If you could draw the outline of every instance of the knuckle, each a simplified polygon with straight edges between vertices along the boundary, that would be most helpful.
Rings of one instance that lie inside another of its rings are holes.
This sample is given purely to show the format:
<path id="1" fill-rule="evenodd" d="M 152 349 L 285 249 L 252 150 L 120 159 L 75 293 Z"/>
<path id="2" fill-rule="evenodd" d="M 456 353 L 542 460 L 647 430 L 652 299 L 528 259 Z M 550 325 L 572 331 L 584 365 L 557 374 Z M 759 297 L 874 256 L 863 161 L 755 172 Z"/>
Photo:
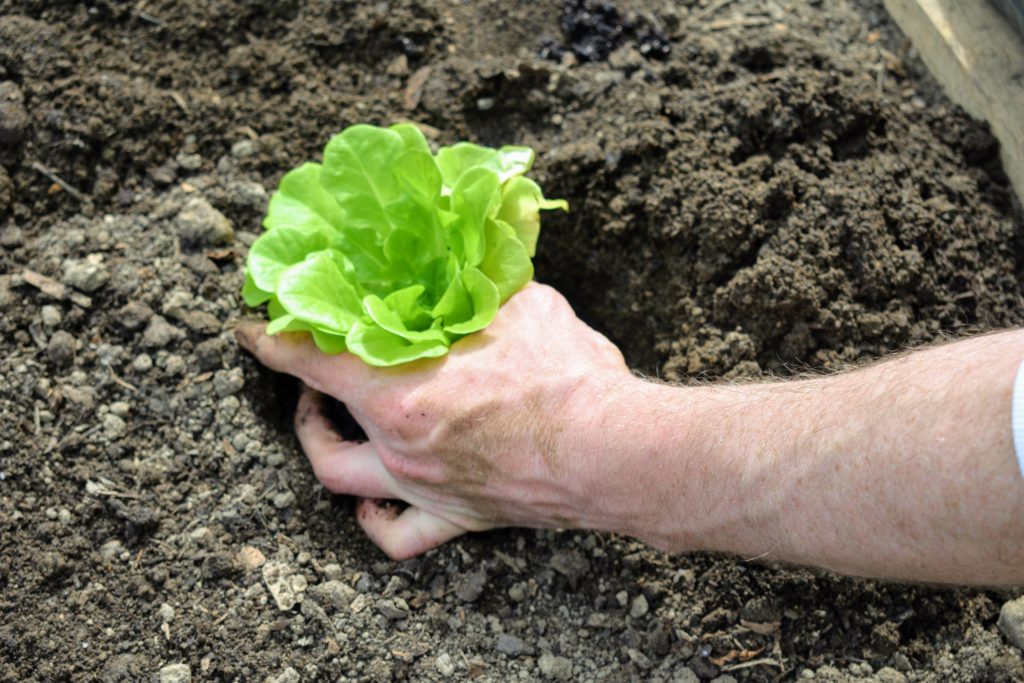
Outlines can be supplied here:
<path id="1" fill-rule="evenodd" d="M 419 388 L 415 388 L 405 392 L 394 398 L 394 403 L 395 409 L 400 417 L 408 418 L 412 416 L 416 416 L 423 412 L 423 407 L 424 399 Z"/>
<path id="2" fill-rule="evenodd" d="M 414 388 L 405 391 L 392 393 L 378 397 L 370 407 L 371 416 L 375 423 L 385 431 L 407 442 L 418 441 L 428 436 L 430 422 L 433 411 L 425 392 L 420 388 Z"/>
<path id="3" fill-rule="evenodd" d="M 445 479 L 436 459 L 432 457 L 418 457 L 387 451 L 379 456 L 384 467 L 393 478 L 400 481 L 410 482 L 422 485 L 437 485 L 445 483 Z"/>
<path id="4" fill-rule="evenodd" d="M 529 290 L 526 298 L 528 303 L 533 306 L 541 305 L 548 306 L 556 298 L 557 294 L 553 288 L 546 286 L 538 286 L 537 288 Z"/>
<path id="5" fill-rule="evenodd" d="M 409 458 L 398 455 L 390 452 L 380 454 L 381 462 L 390 474 L 397 479 L 408 481 L 418 481 L 423 468 Z"/>
<path id="6" fill-rule="evenodd" d="M 607 338 L 600 336 L 596 343 L 596 350 L 613 368 L 618 369 L 626 366 L 626 362 L 624 356 L 619 348 Z"/>

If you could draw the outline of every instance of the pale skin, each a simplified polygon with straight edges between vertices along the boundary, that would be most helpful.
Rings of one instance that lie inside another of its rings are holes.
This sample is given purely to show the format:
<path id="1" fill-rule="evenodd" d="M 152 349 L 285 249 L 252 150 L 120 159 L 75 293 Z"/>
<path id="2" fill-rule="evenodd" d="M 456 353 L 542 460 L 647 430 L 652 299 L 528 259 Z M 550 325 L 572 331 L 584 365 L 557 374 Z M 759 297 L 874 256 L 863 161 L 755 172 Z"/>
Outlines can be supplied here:
<path id="1" fill-rule="evenodd" d="M 1024 483 L 1015 458 L 1010 427 L 1011 390 L 1016 369 L 1024 356 L 1024 330 L 1002 332 L 917 351 L 861 369 L 813 379 L 685 387 L 650 382 L 632 375 L 614 344 L 581 322 L 560 293 L 533 283 L 510 299 L 487 330 L 457 342 L 446 357 L 394 369 L 373 369 L 351 355 L 324 356 L 305 335 L 265 336 L 261 323 L 247 323 L 236 330 L 240 344 L 270 368 L 297 376 L 305 385 L 296 416 L 296 431 L 318 479 L 331 492 L 358 496 L 357 519 L 369 538 L 394 560 L 416 556 L 466 532 L 506 526 L 594 529 L 632 535 L 667 551 L 721 551 L 752 559 L 813 565 L 852 575 L 914 581 L 984 585 L 1024 585 Z M 319 410 L 325 394 L 343 401 L 370 438 L 367 443 L 344 442 Z M 402 513 L 380 501 L 396 498 L 410 504 Z"/>

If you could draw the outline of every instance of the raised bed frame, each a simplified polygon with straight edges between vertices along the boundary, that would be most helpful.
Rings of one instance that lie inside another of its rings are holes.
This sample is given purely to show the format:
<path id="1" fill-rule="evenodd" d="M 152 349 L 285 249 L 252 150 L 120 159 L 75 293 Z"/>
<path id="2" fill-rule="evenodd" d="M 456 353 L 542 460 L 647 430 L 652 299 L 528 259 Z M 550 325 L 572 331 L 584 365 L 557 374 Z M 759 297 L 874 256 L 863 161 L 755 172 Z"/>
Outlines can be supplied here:
<path id="1" fill-rule="evenodd" d="M 1024 39 L 1014 30 L 1012 22 L 986 0 L 883 0 L 888 12 L 912 42 L 927 67 L 953 100 L 975 117 L 987 121 L 1000 142 L 1004 167 L 1019 199 L 1024 203 Z"/>

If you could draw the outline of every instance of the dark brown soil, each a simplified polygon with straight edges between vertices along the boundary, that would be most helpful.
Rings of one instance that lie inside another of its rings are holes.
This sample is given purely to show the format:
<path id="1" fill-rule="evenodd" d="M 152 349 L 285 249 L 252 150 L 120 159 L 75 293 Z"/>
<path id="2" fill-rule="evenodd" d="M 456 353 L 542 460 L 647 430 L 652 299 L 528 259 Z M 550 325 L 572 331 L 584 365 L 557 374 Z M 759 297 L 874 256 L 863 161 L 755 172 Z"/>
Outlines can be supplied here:
<path id="1" fill-rule="evenodd" d="M 389 563 L 360 535 L 347 501 L 317 487 L 290 434 L 282 384 L 237 352 L 229 332 L 240 316 L 240 267 L 270 192 L 285 170 L 317 154 L 328 137 L 350 123 L 416 120 L 441 144 L 460 139 L 533 145 L 539 153 L 537 174 L 550 195 L 568 197 L 573 212 L 547 219 L 539 248 L 538 277 L 562 289 L 585 318 L 620 344 L 636 370 L 677 380 L 832 368 L 943 337 L 1023 323 L 1024 228 L 988 131 L 943 99 L 876 2 L 620 0 L 617 11 L 634 26 L 606 61 L 542 60 L 542 47 L 563 44 L 560 2 L 149 0 L 82 2 L 0 1 L 0 681 L 76 681 L 197 680 L 528 680 L 559 676 L 582 681 L 787 680 L 1024 681 L 1021 653 L 1004 642 L 994 622 L 1008 592 L 905 587 L 705 556 L 666 557 L 628 539 L 592 534 L 510 530 L 467 538 L 417 560 Z M 201 196 L 235 223 L 235 240 L 224 249 L 180 236 L 179 209 Z M 656 60 L 640 39 L 651 32 L 669 38 L 671 53 Z M 57 281 L 44 287 L 26 268 Z M 278 604 L 282 585 L 298 597 Z"/>

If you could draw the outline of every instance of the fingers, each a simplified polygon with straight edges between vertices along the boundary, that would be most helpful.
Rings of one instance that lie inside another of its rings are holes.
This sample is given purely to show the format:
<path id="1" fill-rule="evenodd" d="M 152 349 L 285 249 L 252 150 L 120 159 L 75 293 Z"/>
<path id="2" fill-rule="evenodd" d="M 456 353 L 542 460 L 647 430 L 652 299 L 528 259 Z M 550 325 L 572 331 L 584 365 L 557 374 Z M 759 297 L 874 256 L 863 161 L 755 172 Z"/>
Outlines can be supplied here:
<path id="1" fill-rule="evenodd" d="M 356 512 L 358 522 L 371 541 L 393 560 L 402 560 L 421 554 L 465 533 L 465 529 L 416 507 L 410 507 L 399 513 L 394 507 L 381 505 L 378 500 L 364 498 L 358 502 Z"/>
<path id="2" fill-rule="evenodd" d="M 343 398 L 348 399 L 354 388 L 366 382 L 368 377 L 368 367 L 357 358 L 348 353 L 328 355 L 318 349 L 308 333 L 283 333 L 270 336 L 265 333 L 266 323 L 247 322 L 239 325 L 234 332 L 239 345 L 254 355 L 260 363 L 273 370 L 298 377 L 307 385 L 334 395 L 344 394 Z"/>
<path id="3" fill-rule="evenodd" d="M 318 366 L 322 363 L 323 355 L 316 347 L 310 335 L 297 333 L 291 334 L 265 335 L 266 324 L 262 323 L 247 322 L 239 325 L 234 331 L 238 344 L 251 353 L 265 366 L 275 371 L 290 374 L 304 380 L 308 377 L 317 374 Z"/>
<path id="4" fill-rule="evenodd" d="M 363 497 L 390 498 L 399 495 L 394 481 L 369 443 L 357 443 L 343 440 L 333 427 L 323 411 L 324 395 L 303 385 L 295 418 L 295 429 L 303 450 L 311 464 L 315 475 L 324 487 L 335 493 L 349 494 Z"/>
<path id="5" fill-rule="evenodd" d="M 380 499 L 402 497 L 397 484 L 388 472 L 369 442 L 360 444 L 343 440 L 333 428 L 323 410 L 325 396 L 303 385 L 295 418 L 296 433 L 318 479 L 329 491 L 361 496 L 357 506 L 357 520 L 369 538 L 392 559 L 401 560 L 423 553 L 465 533 L 465 529 L 413 506 L 399 514 L 396 508 L 380 504 Z"/>

